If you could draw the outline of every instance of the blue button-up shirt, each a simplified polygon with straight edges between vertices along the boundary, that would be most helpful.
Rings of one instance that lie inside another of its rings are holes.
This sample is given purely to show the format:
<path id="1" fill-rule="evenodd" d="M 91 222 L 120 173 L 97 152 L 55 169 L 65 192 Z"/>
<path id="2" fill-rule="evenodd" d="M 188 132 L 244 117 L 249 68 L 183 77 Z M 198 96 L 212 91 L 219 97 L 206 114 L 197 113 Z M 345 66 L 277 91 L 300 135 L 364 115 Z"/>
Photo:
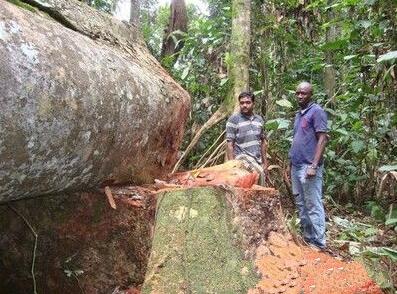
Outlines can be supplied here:
<path id="1" fill-rule="evenodd" d="M 306 108 L 297 112 L 295 118 L 292 145 L 289 152 L 289 157 L 291 162 L 294 166 L 298 166 L 302 164 L 311 164 L 314 158 L 316 148 L 318 140 L 315 133 L 324 132 L 328 132 L 327 123 L 327 116 L 325 111 L 316 103 L 312 103 Z"/>

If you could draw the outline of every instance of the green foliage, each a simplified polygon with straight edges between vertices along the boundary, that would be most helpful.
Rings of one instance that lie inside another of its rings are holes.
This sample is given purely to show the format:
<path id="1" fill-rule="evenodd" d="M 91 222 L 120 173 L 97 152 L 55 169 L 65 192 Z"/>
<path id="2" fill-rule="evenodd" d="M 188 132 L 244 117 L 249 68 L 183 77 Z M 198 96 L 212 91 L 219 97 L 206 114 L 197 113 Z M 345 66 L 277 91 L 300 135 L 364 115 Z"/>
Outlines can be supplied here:
<path id="1" fill-rule="evenodd" d="M 178 60 L 174 63 L 175 56 L 168 56 L 159 61 L 170 73 L 190 94 L 192 98 L 192 105 L 191 118 L 188 125 L 182 150 L 189 142 L 198 125 L 203 125 L 216 110 L 227 94 L 230 84 L 227 75 L 227 68 L 228 56 L 227 52 L 231 26 L 230 17 L 230 3 L 223 3 L 219 1 L 209 2 L 211 17 L 204 15 L 193 4 L 187 5 L 188 15 L 188 31 L 182 40 L 184 45 L 179 53 Z M 155 23 L 142 23 L 144 37 L 152 53 L 159 59 L 162 44 L 163 32 L 169 17 L 169 7 L 160 7 L 157 11 Z M 188 160 L 187 166 L 191 168 L 205 151 L 220 134 L 223 130 L 224 125 L 220 125 L 204 135 Z"/>
<path id="2" fill-rule="evenodd" d="M 389 211 L 386 217 L 385 224 L 387 226 L 395 227 L 394 228 L 396 231 L 397 227 L 397 205 L 395 208 L 393 204 L 391 204 L 389 208 Z"/>
<path id="3" fill-rule="evenodd" d="M 85 2 L 89 5 L 99 10 L 110 13 L 114 4 L 115 0 L 81 0 L 79 1 Z"/>
<path id="4" fill-rule="evenodd" d="M 382 166 L 379 168 L 379 172 L 383 172 L 396 171 L 397 169 L 397 164 L 393 164 L 395 165 L 386 165 Z"/>
<path id="5" fill-rule="evenodd" d="M 397 208 L 392 202 L 389 207 L 387 212 L 383 209 L 381 205 L 374 201 L 367 201 L 366 204 L 366 208 L 371 216 L 372 217 L 377 221 L 383 223 L 384 223 L 384 225 L 388 226 L 397 230 Z"/>
<path id="6" fill-rule="evenodd" d="M 397 252 L 395 248 L 391 247 L 379 246 L 379 239 L 384 238 L 384 231 L 377 228 L 376 224 L 361 223 L 356 221 L 334 216 L 330 224 L 332 232 L 338 231 L 338 237 L 339 241 L 333 241 L 340 244 L 342 242 L 347 247 L 350 254 L 360 259 L 366 266 L 372 278 L 388 293 L 394 293 L 393 282 L 393 265 L 397 260 Z M 372 207 L 375 203 L 368 203 L 367 207 Z"/>
<path id="7" fill-rule="evenodd" d="M 383 222 L 385 221 L 385 213 L 384 213 L 382 208 L 377 202 L 373 201 L 369 201 L 366 203 L 366 207 L 370 214 L 375 220 Z"/>
<path id="8" fill-rule="evenodd" d="M 155 57 L 159 58 L 161 50 L 164 29 L 167 25 L 170 13 L 170 9 L 168 5 L 164 5 L 159 7 L 155 12 L 150 7 L 141 10 L 140 23 L 141 27 L 140 28 L 147 45 L 150 51 Z"/>
<path id="9" fill-rule="evenodd" d="M 389 258 L 394 262 L 397 262 L 397 251 L 390 248 L 384 247 L 374 247 L 376 248 L 367 249 L 367 250 L 363 252 L 363 254 L 369 257 L 376 257 L 378 258 L 382 256 L 385 256 Z"/>
<path id="10" fill-rule="evenodd" d="M 380 56 L 377 60 L 378 63 L 388 61 L 393 61 L 397 59 L 397 51 L 391 51 L 387 53 Z"/>
<path id="11" fill-rule="evenodd" d="M 352 222 L 346 219 L 335 216 L 333 218 L 333 222 L 340 227 L 344 228 L 340 233 L 338 239 L 348 241 L 363 242 L 376 235 L 378 231 L 375 227 L 367 224 Z"/>
<path id="12" fill-rule="evenodd" d="M 36 9 L 32 6 L 19 0 L 6 0 L 9 2 L 15 5 L 30 11 L 32 12 L 36 12 Z"/>
<path id="13" fill-rule="evenodd" d="M 330 140 L 326 150 L 326 193 L 341 201 L 355 201 L 360 202 L 375 196 L 376 172 L 378 166 L 395 162 L 397 151 L 397 136 L 395 131 L 397 124 L 395 93 L 396 73 L 395 69 L 397 37 L 395 12 L 397 8 L 397 3 L 392 1 L 332 1 L 317 0 L 304 7 L 296 1 L 273 1 L 262 5 L 262 9 L 256 11 L 256 20 L 254 61 L 257 69 L 264 65 L 264 70 L 257 70 L 258 74 L 253 82 L 255 88 L 262 88 L 268 122 L 266 126 L 270 136 L 270 153 L 286 159 L 292 133 L 289 128 L 285 128 L 285 120 L 292 121 L 297 107 L 293 93 L 298 81 L 308 80 L 314 84 L 315 93 L 314 100 L 324 106 L 329 115 Z M 332 66 L 336 71 L 336 88 L 334 97 L 328 97 L 324 84 L 324 70 Z M 337 39 L 329 40 L 326 35 L 331 28 L 337 30 Z M 286 107 L 285 99 L 294 107 L 290 108 Z M 333 58 L 328 59 L 329 52 Z"/>
<path id="14" fill-rule="evenodd" d="M 294 93 L 296 85 L 302 80 L 309 80 L 314 86 L 314 100 L 324 106 L 329 116 L 330 140 L 325 153 L 326 161 L 325 193 L 337 201 L 363 203 L 375 195 L 379 167 L 396 164 L 397 160 L 397 135 L 395 131 L 397 125 L 396 102 L 395 98 L 397 69 L 396 64 L 397 35 L 396 2 L 392 0 L 344 0 L 336 1 L 316 0 L 304 5 L 295 0 L 274 0 L 270 1 L 253 1 L 252 18 L 251 88 L 257 95 L 257 111 L 268 119 L 265 127 L 268 133 L 271 161 L 282 160 L 286 166 L 288 150 L 292 139 L 292 121 L 298 107 Z M 226 96 L 232 83 L 227 77 L 228 67 L 234 62 L 229 50 L 229 40 L 231 25 L 231 1 L 209 0 L 209 16 L 201 14 L 194 6 L 188 6 L 189 16 L 189 29 L 183 40 L 184 46 L 176 63 L 169 57 L 161 61 L 173 76 L 192 96 L 192 109 L 184 146 L 189 142 L 197 127 L 207 121 Z M 155 56 L 159 56 L 163 30 L 168 19 L 168 6 L 157 9 L 155 21 L 142 26 L 145 38 Z M 187 167 L 191 167 L 225 128 L 221 123 L 203 137 L 189 159 Z M 330 68 L 334 69 L 336 85 L 333 96 L 329 98 L 324 83 L 324 71 Z M 334 30 L 336 36 L 333 40 L 328 34 Z"/>

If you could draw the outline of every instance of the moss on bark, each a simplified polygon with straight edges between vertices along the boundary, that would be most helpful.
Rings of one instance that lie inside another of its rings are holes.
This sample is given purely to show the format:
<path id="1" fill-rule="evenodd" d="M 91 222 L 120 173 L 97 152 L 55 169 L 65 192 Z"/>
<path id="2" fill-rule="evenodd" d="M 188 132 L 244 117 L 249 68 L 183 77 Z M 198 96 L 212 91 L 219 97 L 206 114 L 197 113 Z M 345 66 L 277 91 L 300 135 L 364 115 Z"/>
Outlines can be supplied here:
<path id="1" fill-rule="evenodd" d="M 251 262 L 243 259 L 243 252 L 239 246 L 240 236 L 237 227 L 233 225 L 233 212 L 227 203 L 225 193 L 213 188 L 195 188 L 164 193 L 159 199 L 156 220 L 156 226 L 152 250 L 145 281 L 143 288 L 143 293 L 178 293 L 182 291 L 186 293 L 244 293 L 255 284 L 256 278 Z"/>

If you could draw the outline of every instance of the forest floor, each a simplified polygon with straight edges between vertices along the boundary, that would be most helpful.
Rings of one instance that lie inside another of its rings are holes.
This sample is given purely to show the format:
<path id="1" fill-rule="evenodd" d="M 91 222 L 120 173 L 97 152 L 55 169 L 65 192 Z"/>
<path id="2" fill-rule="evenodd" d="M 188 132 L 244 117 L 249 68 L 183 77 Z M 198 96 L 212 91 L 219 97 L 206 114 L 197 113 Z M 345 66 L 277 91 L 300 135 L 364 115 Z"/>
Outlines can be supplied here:
<path id="1" fill-rule="evenodd" d="M 370 278 L 362 264 L 356 261 L 348 261 L 331 255 L 327 252 L 323 252 L 306 246 L 298 246 L 293 239 L 288 239 L 278 234 L 270 234 L 266 244 L 263 244 L 258 248 L 255 263 L 262 277 L 256 288 L 249 291 L 249 294 L 272 293 L 319 293 L 323 294 L 332 293 L 342 293 L 346 294 L 361 293 L 370 293 L 372 294 L 383 293 L 379 286 Z"/>
<path id="2" fill-rule="evenodd" d="M 397 230 L 376 219 L 367 209 L 349 204 L 344 206 L 338 205 L 334 202 L 326 199 L 325 203 L 327 227 L 327 248 L 323 253 L 306 246 L 301 246 L 302 253 L 307 263 L 301 267 L 302 275 L 298 281 L 306 293 L 397 293 Z M 285 213 L 290 216 L 287 221 L 287 225 L 296 242 L 302 244 L 303 242 L 299 235 L 299 226 L 294 204 L 289 197 L 284 197 L 281 202 Z"/>

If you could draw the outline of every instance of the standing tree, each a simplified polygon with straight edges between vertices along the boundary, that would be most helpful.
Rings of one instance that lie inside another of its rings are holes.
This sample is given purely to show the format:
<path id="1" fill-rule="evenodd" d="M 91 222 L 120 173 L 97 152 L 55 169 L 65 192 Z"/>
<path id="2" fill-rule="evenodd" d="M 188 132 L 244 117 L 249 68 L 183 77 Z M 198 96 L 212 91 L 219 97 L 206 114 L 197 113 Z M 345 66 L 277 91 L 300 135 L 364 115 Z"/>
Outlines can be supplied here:
<path id="1" fill-rule="evenodd" d="M 238 107 L 237 98 L 242 91 L 247 91 L 249 87 L 249 76 L 250 54 L 251 19 L 251 4 L 250 0 L 233 0 L 233 6 L 232 31 L 230 49 L 231 62 L 229 66 L 229 79 L 232 83 L 233 86 L 230 94 L 226 99 L 227 115 L 231 112 L 233 104 L 235 111 Z"/>
<path id="2" fill-rule="evenodd" d="M 170 15 L 168 24 L 164 31 L 164 35 L 161 52 L 161 58 L 173 55 L 176 57 L 172 59 L 174 63 L 177 58 L 179 52 L 183 46 L 183 33 L 187 33 L 187 21 L 188 21 L 186 5 L 184 0 L 172 0 L 170 7 Z M 131 1 L 137 1 L 133 0 Z"/>
<path id="3" fill-rule="evenodd" d="M 129 22 L 137 27 L 139 27 L 140 5 L 140 1 L 138 0 L 131 0 L 130 9 L 130 17 Z"/>
<path id="4" fill-rule="evenodd" d="M 175 166 L 173 172 L 177 170 L 180 165 L 187 157 L 190 151 L 194 148 L 205 131 L 206 131 L 217 124 L 231 114 L 236 107 L 238 107 L 237 98 L 240 92 L 249 88 L 249 76 L 250 54 L 251 19 L 251 0 L 232 0 L 232 30 L 230 44 L 228 75 L 231 86 L 232 85 L 229 93 L 218 109 L 209 119 L 197 132 L 179 160 Z"/>
<path id="5" fill-rule="evenodd" d="M 324 86 L 325 90 L 330 102 L 335 98 L 336 78 L 336 69 L 335 69 L 333 52 L 330 50 L 325 50 L 325 57 L 326 65 L 324 69 Z M 327 43 L 334 42 L 336 41 L 340 33 L 337 28 L 335 24 L 331 24 L 326 30 L 325 37 Z M 330 9 L 327 14 L 330 21 L 335 18 L 334 12 Z M 329 6 L 333 5 L 332 1 L 329 1 Z"/>

